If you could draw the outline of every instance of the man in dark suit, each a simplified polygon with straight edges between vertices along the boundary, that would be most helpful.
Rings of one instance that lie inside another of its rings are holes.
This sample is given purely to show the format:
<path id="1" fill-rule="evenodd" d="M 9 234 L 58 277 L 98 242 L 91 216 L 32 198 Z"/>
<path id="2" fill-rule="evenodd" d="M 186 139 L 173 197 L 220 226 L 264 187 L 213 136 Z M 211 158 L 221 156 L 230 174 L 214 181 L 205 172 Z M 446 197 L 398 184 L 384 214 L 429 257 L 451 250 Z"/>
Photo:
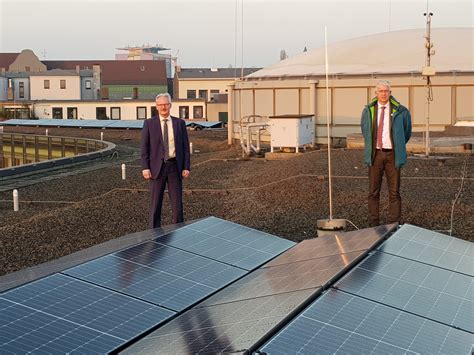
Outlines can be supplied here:
<path id="1" fill-rule="evenodd" d="M 169 93 L 156 95 L 156 104 L 158 115 L 144 121 L 142 132 L 141 149 L 142 174 L 145 179 L 149 181 L 152 201 L 150 219 L 150 228 L 156 228 L 161 226 L 161 214 L 164 192 L 167 184 L 173 215 L 173 223 L 183 222 L 182 179 L 188 177 L 190 173 L 190 156 L 189 141 L 185 122 L 179 118 L 170 116 L 171 98 Z"/>

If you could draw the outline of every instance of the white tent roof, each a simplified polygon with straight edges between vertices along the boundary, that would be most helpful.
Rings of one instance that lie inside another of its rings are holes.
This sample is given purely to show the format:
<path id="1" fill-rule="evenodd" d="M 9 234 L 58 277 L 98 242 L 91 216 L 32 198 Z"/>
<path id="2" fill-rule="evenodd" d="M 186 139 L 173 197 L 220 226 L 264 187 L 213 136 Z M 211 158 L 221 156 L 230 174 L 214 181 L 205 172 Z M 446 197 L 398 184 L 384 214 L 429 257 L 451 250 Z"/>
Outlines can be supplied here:
<path id="1" fill-rule="evenodd" d="M 413 72 L 421 72 L 421 68 L 425 65 L 426 52 L 424 35 L 426 29 L 413 29 L 383 33 L 341 41 L 328 45 L 329 74 L 336 74 L 355 75 L 376 73 L 391 74 Z M 433 28 L 431 32 L 431 41 L 434 45 L 435 55 L 431 56 L 431 66 L 435 68 L 436 72 L 449 72 L 453 71 L 474 72 L 474 28 Z M 318 76 L 325 75 L 325 48 L 321 47 L 292 57 L 250 74 L 246 78 Z"/>

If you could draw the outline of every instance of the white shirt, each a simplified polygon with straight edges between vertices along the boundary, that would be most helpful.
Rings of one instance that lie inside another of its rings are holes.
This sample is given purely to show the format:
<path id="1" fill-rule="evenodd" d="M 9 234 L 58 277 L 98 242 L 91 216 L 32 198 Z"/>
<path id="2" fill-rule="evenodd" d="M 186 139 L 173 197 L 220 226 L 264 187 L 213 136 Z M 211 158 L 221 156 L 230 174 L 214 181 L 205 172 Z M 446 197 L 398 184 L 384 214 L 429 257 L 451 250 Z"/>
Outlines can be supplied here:
<path id="1" fill-rule="evenodd" d="M 382 148 L 387 149 L 392 149 L 392 144 L 390 136 L 390 107 L 389 103 L 382 105 L 378 102 L 378 122 L 377 120 L 378 126 L 379 126 L 382 107 L 385 106 L 383 127 L 382 136 Z"/>
<path id="2" fill-rule="evenodd" d="M 175 158 L 176 156 L 175 146 L 174 135 L 173 127 L 171 119 L 171 117 L 169 116 L 165 118 L 160 116 L 160 121 L 162 133 L 164 132 L 165 119 L 167 120 L 166 122 L 168 130 L 168 134 L 169 152 L 169 158 Z"/>

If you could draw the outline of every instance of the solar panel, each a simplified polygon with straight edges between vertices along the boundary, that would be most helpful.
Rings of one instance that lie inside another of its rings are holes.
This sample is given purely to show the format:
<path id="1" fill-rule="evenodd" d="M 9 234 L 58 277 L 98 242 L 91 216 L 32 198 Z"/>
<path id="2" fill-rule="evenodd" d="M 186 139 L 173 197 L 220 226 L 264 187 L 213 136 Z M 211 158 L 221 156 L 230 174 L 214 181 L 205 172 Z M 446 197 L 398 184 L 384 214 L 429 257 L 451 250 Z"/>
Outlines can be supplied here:
<path id="1" fill-rule="evenodd" d="M 411 225 L 405 224 L 383 244 L 379 248 L 381 251 L 426 263 L 432 265 L 463 273 L 467 275 L 474 276 L 474 246 L 472 242 L 459 239 Z"/>
<path id="2" fill-rule="evenodd" d="M 235 266 L 239 267 L 246 270 L 251 270 L 261 265 L 296 244 L 295 243 L 272 235 L 214 217 L 209 217 L 200 221 L 163 236 L 156 239 L 156 242 L 178 248 Z"/>
<path id="3" fill-rule="evenodd" d="M 378 226 L 378 227 L 344 233 L 340 233 L 335 236 L 328 235 L 318 238 L 305 240 L 286 252 L 265 265 L 267 267 L 285 264 L 291 262 L 301 261 L 306 260 L 333 255 L 338 255 L 358 251 L 364 251 L 373 249 L 379 243 L 395 228 L 387 226 Z"/>
<path id="4" fill-rule="evenodd" d="M 472 334 L 408 313 L 368 300 L 339 291 L 331 289 L 316 301 L 298 317 L 291 322 L 261 348 L 261 352 L 269 354 L 380 354 L 384 353 L 397 354 L 413 354 L 417 353 L 428 354 L 469 354 L 472 350 Z"/>
<path id="5" fill-rule="evenodd" d="M 64 275 L 56 274 L 0 294 L 0 353 L 51 352 L 56 353 L 61 352 L 104 353 L 112 350 L 172 316 L 175 313 L 162 308 Z"/>
<path id="6" fill-rule="evenodd" d="M 347 292 L 434 320 L 474 333 L 474 279 L 469 276 L 406 259 L 382 253 L 376 252 L 337 283 L 336 287 Z"/>
<path id="7" fill-rule="evenodd" d="M 315 289 L 326 285 L 343 270 L 349 267 L 359 256 L 360 252 L 348 253 L 350 254 L 337 255 L 268 267 L 259 268 L 248 275 L 228 286 L 197 306 L 201 307 L 272 295 L 306 289 Z"/>
<path id="8" fill-rule="evenodd" d="M 63 272 L 68 275 L 133 296 L 176 311 L 181 311 L 205 297 L 247 273 L 245 270 L 234 267 L 192 253 L 162 245 L 150 241 L 139 245 L 80 265 Z"/>
<path id="9" fill-rule="evenodd" d="M 228 303 L 207 307 L 193 308 L 124 350 L 125 354 L 145 354 L 149 353 L 158 354 L 212 354 L 224 352 L 243 352 L 250 347 L 260 338 L 279 323 L 292 311 L 314 293 L 314 289 L 281 294 Z"/>

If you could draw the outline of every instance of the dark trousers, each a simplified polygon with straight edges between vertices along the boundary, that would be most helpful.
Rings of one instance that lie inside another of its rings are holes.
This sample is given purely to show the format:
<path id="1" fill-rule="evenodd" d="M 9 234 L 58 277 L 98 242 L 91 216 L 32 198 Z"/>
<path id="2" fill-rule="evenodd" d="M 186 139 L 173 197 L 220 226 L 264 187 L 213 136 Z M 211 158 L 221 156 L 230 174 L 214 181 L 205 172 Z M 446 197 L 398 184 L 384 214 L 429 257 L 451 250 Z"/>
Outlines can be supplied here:
<path id="1" fill-rule="evenodd" d="M 152 179 L 150 183 L 151 199 L 150 228 L 156 228 L 161 226 L 161 214 L 164 194 L 166 185 L 167 185 L 169 194 L 173 217 L 173 223 L 184 222 L 182 196 L 182 179 L 179 173 L 176 161 L 164 163 L 157 179 Z"/>
<path id="2" fill-rule="evenodd" d="M 401 216 L 401 199 L 399 191 L 400 187 L 400 169 L 396 169 L 395 164 L 394 151 L 388 151 L 376 150 L 373 165 L 369 167 L 369 194 L 368 199 L 369 221 L 369 226 L 376 226 L 380 224 L 379 210 L 380 206 L 380 192 L 384 173 L 386 177 L 389 196 L 388 218 L 387 223 L 400 222 Z"/>

